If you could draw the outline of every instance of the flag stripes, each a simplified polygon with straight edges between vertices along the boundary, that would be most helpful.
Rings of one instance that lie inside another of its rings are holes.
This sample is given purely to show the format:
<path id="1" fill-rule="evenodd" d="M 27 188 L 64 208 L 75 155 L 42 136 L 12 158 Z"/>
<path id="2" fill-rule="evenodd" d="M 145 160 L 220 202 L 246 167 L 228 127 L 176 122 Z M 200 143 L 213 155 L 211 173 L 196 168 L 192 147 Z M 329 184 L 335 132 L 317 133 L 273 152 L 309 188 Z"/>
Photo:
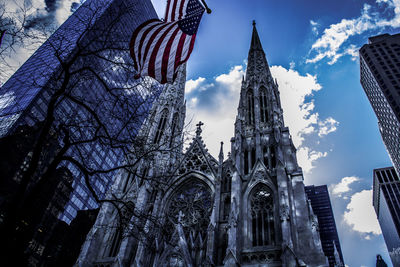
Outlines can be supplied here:
<path id="1" fill-rule="evenodd" d="M 187 0 L 168 0 L 167 3 L 166 13 L 165 16 L 164 20 L 167 22 L 174 21 L 182 19 L 186 15 L 186 11 L 187 5 L 189 1 Z M 171 3 L 172 1 L 172 5 Z"/>
<path id="2" fill-rule="evenodd" d="M 193 49 L 198 25 L 204 12 L 204 7 L 196 0 L 170 0 L 167 2 L 166 21 L 162 21 L 154 19 L 145 22 L 136 29 L 133 34 L 130 43 L 130 53 L 134 62 L 134 66 L 138 73 L 135 77 L 146 76 L 153 77 L 161 83 L 173 83 L 178 66 L 187 61 Z"/>

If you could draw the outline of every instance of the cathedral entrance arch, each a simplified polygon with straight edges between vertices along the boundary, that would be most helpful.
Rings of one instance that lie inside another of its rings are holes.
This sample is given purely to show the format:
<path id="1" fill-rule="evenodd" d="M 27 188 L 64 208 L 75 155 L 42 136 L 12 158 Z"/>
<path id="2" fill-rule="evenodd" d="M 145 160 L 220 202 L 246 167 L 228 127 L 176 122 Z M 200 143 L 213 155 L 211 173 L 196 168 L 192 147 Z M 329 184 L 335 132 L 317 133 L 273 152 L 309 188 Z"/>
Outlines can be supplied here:
<path id="1" fill-rule="evenodd" d="M 164 237 L 167 245 L 163 254 L 161 266 L 182 266 L 182 264 L 194 266 L 200 266 L 205 259 L 207 248 L 208 231 L 213 207 L 213 191 L 207 182 L 206 177 L 202 176 L 201 179 L 199 174 L 192 173 L 185 176 L 178 185 L 174 186 L 166 196 L 163 211 L 165 217 L 164 226 Z"/>

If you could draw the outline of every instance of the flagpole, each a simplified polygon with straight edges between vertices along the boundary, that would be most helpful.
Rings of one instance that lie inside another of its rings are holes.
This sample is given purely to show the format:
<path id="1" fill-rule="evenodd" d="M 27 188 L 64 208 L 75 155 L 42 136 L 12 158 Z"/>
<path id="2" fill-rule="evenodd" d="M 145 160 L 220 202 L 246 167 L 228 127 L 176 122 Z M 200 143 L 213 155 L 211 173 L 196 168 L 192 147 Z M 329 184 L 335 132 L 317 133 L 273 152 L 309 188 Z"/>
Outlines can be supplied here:
<path id="1" fill-rule="evenodd" d="M 207 5 L 205 1 L 206 0 L 201 0 L 206 9 L 206 12 L 209 14 L 211 14 L 212 11 L 211 10 Z"/>

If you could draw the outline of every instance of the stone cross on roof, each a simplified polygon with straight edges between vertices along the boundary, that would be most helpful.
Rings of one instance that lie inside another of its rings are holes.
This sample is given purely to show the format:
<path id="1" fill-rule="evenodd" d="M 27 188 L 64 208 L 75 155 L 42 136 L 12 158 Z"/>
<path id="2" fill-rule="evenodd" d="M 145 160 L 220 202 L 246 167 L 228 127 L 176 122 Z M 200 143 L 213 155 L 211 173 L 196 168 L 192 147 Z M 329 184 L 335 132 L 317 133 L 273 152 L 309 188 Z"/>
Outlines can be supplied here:
<path id="1" fill-rule="evenodd" d="M 203 124 L 200 120 L 198 124 L 196 124 L 197 128 L 196 131 L 196 135 L 197 137 L 200 136 L 200 135 L 202 131 L 201 126 L 205 124 L 204 123 Z"/>

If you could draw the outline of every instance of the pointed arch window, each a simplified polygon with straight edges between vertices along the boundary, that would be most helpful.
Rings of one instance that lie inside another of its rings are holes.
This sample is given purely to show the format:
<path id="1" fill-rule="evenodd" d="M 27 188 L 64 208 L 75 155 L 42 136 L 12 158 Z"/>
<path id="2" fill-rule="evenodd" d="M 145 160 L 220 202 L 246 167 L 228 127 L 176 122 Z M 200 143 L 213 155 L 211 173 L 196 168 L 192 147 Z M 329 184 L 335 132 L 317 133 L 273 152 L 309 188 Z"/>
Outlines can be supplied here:
<path id="1" fill-rule="evenodd" d="M 268 152 L 268 148 L 264 146 L 263 149 L 263 161 L 265 166 L 269 169 L 269 156 L 268 158 L 269 153 Z"/>
<path id="2" fill-rule="evenodd" d="M 210 222 L 210 218 L 212 211 L 212 192 L 208 185 L 195 178 L 193 179 L 189 179 L 187 182 L 178 188 L 171 196 L 168 201 L 166 211 L 166 219 L 167 219 L 165 227 L 167 234 L 166 238 L 170 240 L 174 246 L 178 246 L 178 240 L 172 240 L 171 238 L 175 230 L 178 223 L 182 226 L 184 236 L 180 236 L 180 238 L 185 238 L 188 245 L 188 248 L 191 254 L 192 260 L 195 266 L 202 266 L 202 262 L 204 262 L 206 254 L 208 229 Z"/>
<path id="3" fill-rule="evenodd" d="M 247 93 L 247 120 L 249 125 L 254 125 L 254 118 L 255 120 L 254 111 L 254 97 L 253 90 L 251 89 L 249 89 Z"/>
<path id="4" fill-rule="evenodd" d="M 244 174 L 248 174 L 249 172 L 249 153 L 247 149 L 244 152 Z"/>
<path id="5" fill-rule="evenodd" d="M 154 144 L 159 144 L 160 141 L 165 130 L 166 123 L 168 116 L 168 109 L 164 109 L 161 114 L 159 123 L 157 129 L 156 134 L 154 140 Z"/>
<path id="6" fill-rule="evenodd" d="M 175 138 L 176 133 L 176 129 L 178 121 L 178 113 L 176 112 L 173 117 L 171 128 L 171 137 L 169 146 L 171 149 L 173 145 L 173 141 L 177 138 Z"/>
<path id="7" fill-rule="evenodd" d="M 109 252 L 109 257 L 113 257 L 117 256 L 117 255 L 119 251 L 122 240 L 123 234 L 122 236 L 122 231 L 121 227 L 117 227 L 116 231 L 114 233 L 111 245 Z"/>
<path id="8" fill-rule="evenodd" d="M 276 150 L 274 146 L 271 146 L 270 149 L 271 166 L 273 168 L 277 167 L 276 166 Z"/>
<path id="9" fill-rule="evenodd" d="M 231 208 L 231 203 L 230 194 L 229 194 L 225 197 L 223 207 L 223 220 L 228 220 Z"/>
<path id="10" fill-rule="evenodd" d="M 262 123 L 266 123 L 268 121 L 268 117 L 267 100 L 267 91 L 265 87 L 261 87 L 260 92 L 260 118 Z"/>
<path id="11" fill-rule="evenodd" d="M 224 193 L 230 192 L 231 190 L 231 180 L 232 178 L 230 172 L 228 171 L 223 177 L 221 184 L 221 191 Z"/>
<path id="12" fill-rule="evenodd" d="M 256 187 L 252 194 L 250 196 L 251 222 L 252 243 L 253 247 L 260 246 L 266 246 L 275 244 L 275 238 L 274 215 L 274 206 L 273 193 L 271 189 L 267 186 L 263 184 Z"/>

